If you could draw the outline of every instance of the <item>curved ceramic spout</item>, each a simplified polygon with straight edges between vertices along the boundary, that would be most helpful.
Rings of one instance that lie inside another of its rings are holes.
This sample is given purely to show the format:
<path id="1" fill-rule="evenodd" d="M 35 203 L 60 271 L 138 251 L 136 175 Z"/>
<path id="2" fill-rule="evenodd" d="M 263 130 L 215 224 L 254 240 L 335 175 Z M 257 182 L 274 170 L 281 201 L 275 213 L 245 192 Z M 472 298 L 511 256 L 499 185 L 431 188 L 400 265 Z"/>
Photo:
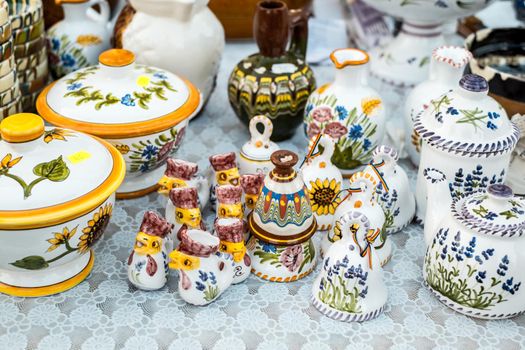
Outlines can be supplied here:
<path id="1" fill-rule="evenodd" d="M 443 222 L 446 217 L 450 212 L 450 208 L 452 203 L 452 198 L 447 183 L 445 174 L 438 170 L 433 168 L 426 168 L 423 173 L 423 175 L 426 181 L 427 191 L 427 207 L 424 226 L 424 232 L 425 242 L 427 246 L 431 244 L 435 234 L 437 232 L 439 224 Z"/>

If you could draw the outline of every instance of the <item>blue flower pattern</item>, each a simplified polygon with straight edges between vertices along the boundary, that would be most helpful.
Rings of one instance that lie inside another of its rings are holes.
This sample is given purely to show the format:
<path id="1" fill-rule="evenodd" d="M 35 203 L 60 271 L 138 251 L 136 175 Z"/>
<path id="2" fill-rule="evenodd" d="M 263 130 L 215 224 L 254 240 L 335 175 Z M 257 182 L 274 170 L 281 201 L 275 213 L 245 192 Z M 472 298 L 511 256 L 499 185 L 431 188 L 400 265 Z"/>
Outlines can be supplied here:
<path id="1" fill-rule="evenodd" d="M 135 105 L 134 99 L 131 96 L 130 94 L 127 94 L 122 97 L 120 102 L 124 105 L 130 107 L 136 106 Z"/>
<path id="2" fill-rule="evenodd" d="M 158 154 L 158 147 L 155 146 L 150 144 L 145 147 L 142 152 L 142 157 L 149 160 L 153 158 L 154 156 Z"/>
<path id="3" fill-rule="evenodd" d="M 82 83 L 75 83 L 68 85 L 67 88 L 68 91 L 72 91 L 77 90 L 82 87 Z"/>
<path id="4" fill-rule="evenodd" d="M 343 106 L 338 105 L 337 107 L 336 105 L 335 111 L 337 114 L 339 120 L 342 121 L 348 116 L 348 110 Z"/>
<path id="5" fill-rule="evenodd" d="M 348 135 L 349 138 L 355 141 L 362 137 L 363 135 L 363 130 L 361 125 L 357 124 L 352 124 L 352 126 L 350 128 Z"/>

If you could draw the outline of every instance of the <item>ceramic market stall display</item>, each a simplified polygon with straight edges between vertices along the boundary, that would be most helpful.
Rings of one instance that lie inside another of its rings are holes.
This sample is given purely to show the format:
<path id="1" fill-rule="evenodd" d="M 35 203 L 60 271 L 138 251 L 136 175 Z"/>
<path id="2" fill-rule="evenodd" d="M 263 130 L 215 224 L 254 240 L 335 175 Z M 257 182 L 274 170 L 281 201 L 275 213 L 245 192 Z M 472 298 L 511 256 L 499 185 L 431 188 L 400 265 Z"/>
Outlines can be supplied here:
<path id="1" fill-rule="evenodd" d="M 399 0 L 363 0 L 369 5 L 383 12 L 398 18 L 402 18 L 403 22 L 400 32 L 392 41 L 385 46 L 375 50 L 372 54 L 373 58 L 371 68 L 371 72 L 383 80 L 395 85 L 408 86 L 413 86 L 427 79 L 429 72 L 430 55 L 433 49 L 446 44 L 442 31 L 443 23 L 472 14 L 488 6 L 493 1 L 489 0 L 470 0 L 446 1 L 424 0 L 419 1 Z"/>
<path id="2" fill-rule="evenodd" d="M 93 246 L 102 236 L 110 220 L 115 200 L 115 192 L 125 176 L 125 163 L 120 153 L 107 142 L 75 131 L 53 127 L 45 127 L 42 118 L 33 114 L 15 114 L 3 120 L 0 125 L 0 189 L 2 193 L 0 200 L 0 278 L 0 292 L 16 296 L 32 297 L 55 294 L 70 289 L 85 279 L 92 269 L 94 260 Z"/>
<path id="3" fill-rule="evenodd" d="M 458 82 L 463 75 L 465 68 L 472 56 L 470 52 L 462 47 L 452 46 L 443 46 L 435 49 L 432 53 L 430 65 L 430 75 L 428 79 L 418 85 L 410 92 L 405 103 L 404 113 L 405 131 L 405 148 L 413 164 L 417 166 L 419 164 L 422 141 L 418 133 L 414 131 L 414 121 L 416 116 L 424 109 L 431 107 L 430 101 L 457 87 Z"/>
<path id="4" fill-rule="evenodd" d="M 443 172 L 446 176 L 450 193 L 455 198 L 467 193 L 484 188 L 490 184 L 501 183 L 505 180 L 510 162 L 511 155 L 519 138 L 520 131 L 508 118 L 502 106 L 488 95 L 488 83 L 482 76 L 467 74 L 461 79 L 457 88 L 430 101 L 430 106 L 416 117 L 414 127 L 423 140 L 416 190 L 417 211 L 416 216 L 419 222 L 424 221 L 427 201 L 427 192 L 423 173 L 426 168 L 434 168 Z"/>
<path id="5" fill-rule="evenodd" d="M 252 260 L 252 272 L 257 276 L 263 279 L 278 282 L 288 282 L 303 278 L 314 269 L 317 255 L 315 246 L 312 239 L 317 227 L 316 221 L 313 215 L 307 189 L 302 179 L 294 169 L 299 157 L 295 153 L 285 150 L 280 150 L 273 153 L 271 157 L 274 168 L 265 178 L 264 185 L 255 207 L 248 219 L 248 225 L 252 236 L 247 244 L 248 252 Z"/>
<path id="6" fill-rule="evenodd" d="M 367 66 L 369 58 L 367 53 L 358 49 L 348 48 L 333 51 L 330 57 L 336 69 L 335 79 L 332 83 L 321 86 L 309 98 L 305 113 L 304 120 L 307 137 L 310 139 L 320 133 L 325 133 L 336 140 L 332 162 L 340 169 L 344 176 L 348 177 L 358 169 L 370 162 L 374 148 L 381 143 L 385 133 L 385 116 L 382 99 L 376 91 L 366 84 Z"/>
<path id="7" fill-rule="evenodd" d="M 253 54 L 242 60 L 237 64 L 230 76 L 228 86 L 228 94 L 231 105 L 235 113 L 244 124 L 248 125 L 251 118 L 263 114 L 271 119 L 274 127 L 272 139 L 278 141 L 290 138 L 301 123 L 306 102 L 310 94 L 315 88 L 315 80 L 312 71 L 305 61 L 307 43 L 308 21 L 309 12 L 301 10 L 289 11 L 285 3 L 281 1 L 260 1 L 256 8 L 253 29 L 255 39 L 259 48 L 259 53 Z M 290 40 L 290 27 L 292 32 Z"/>
<path id="8" fill-rule="evenodd" d="M 21 96 L 13 48 L 14 41 L 7 0 L 0 3 L 0 113 L 0 120 L 16 113 L 21 112 Z"/>
<path id="9" fill-rule="evenodd" d="M 163 70 L 134 63 L 134 53 L 126 50 L 112 49 L 101 54 L 98 65 L 81 69 L 64 77 L 50 85 L 38 96 L 37 109 L 46 121 L 60 127 L 67 127 L 94 135 L 106 139 L 116 147 L 124 156 L 127 168 L 126 179 L 117 194 L 118 198 L 131 198 L 144 195 L 157 189 L 157 182 L 162 176 L 166 159 L 176 152 L 182 142 L 189 119 L 198 110 L 201 101 L 199 92 L 191 83 Z"/>
<path id="10" fill-rule="evenodd" d="M 279 149 L 278 145 L 270 140 L 273 130 L 273 125 L 270 119 L 263 115 L 259 115 L 252 118 L 249 123 L 250 140 L 243 145 L 239 154 L 239 171 L 241 175 L 260 173 L 266 175 L 272 168 L 272 164 L 270 158 L 272 153 Z M 261 133 L 258 129 L 258 126 L 262 126 L 263 131 Z"/>
<path id="11" fill-rule="evenodd" d="M 425 283 L 441 302 L 458 312 L 477 318 L 500 319 L 512 317 L 525 312 L 525 289 L 521 286 L 525 279 L 525 271 L 522 267 L 524 262 L 525 238 L 525 201 L 515 196 L 508 186 L 500 184 L 489 185 L 488 188 L 454 198 L 448 193 L 448 181 L 443 172 L 433 168 L 425 168 L 424 173 L 428 188 L 428 213 L 425 222 L 425 240 L 428 246 L 425 258 L 423 271 Z"/>
<path id="12" fill-rule="evenodd" d="M 514 115 L 511 120 L 517 125 L 520 130 L 520 139 L 513 153 L 506 182 L 506 184 L 512 188 L 514 193 L 521 196 L 525 196 L 525 115 Z"/>
<path id="13" fill-rule="evenodd" d="M 115 47 L 128 49 L 136 53 L 138 63 L 154 66 L 186 78 L 196 85 L 202 94 L 202 99 L 206 103 L 214 88 L 221 58 L 225 43 L 224 31 L 221 24 L 207 6 L 208 0 L 174 0 L 170 1 L 154 0 L 130 0 L 130 4 L 123 9 L 115 26 Z"/>

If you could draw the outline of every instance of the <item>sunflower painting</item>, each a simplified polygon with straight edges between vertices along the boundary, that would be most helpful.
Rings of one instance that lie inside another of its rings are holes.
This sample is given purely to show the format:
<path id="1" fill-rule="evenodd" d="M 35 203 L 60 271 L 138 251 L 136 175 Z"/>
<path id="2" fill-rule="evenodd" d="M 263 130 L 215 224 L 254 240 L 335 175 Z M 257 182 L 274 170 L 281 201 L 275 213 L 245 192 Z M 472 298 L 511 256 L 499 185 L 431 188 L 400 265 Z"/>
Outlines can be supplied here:
<path id="1" fill-rule="evenodd" d="M 310 181 L 310 186 L 309 193 L 310 201 L 312 205 L 312 211 L 318 215 L 333 215 L 336 209 L 340 202 L 340 200 L 337 196 L 341 189 L 341 183 L 334 179 L 330 180 L 326 179 L 324 181 L 320 179 L 316 179 L 316 181 Z"/>
<path id="2" fill-rule="evenodd" d="M 94 214 L 92 219 L 88 221 L 88 225 L 82 230 L 83 235 L 81 236 L 78 244 L 78 248 L 82 254 L 83 253 L 87 252 L 90 248 L 101 236 L 109 223 L 110 218 L 112 214 L 112 204 L 108 203 L 104 207 L 100 207 L 98 211 Z"/>

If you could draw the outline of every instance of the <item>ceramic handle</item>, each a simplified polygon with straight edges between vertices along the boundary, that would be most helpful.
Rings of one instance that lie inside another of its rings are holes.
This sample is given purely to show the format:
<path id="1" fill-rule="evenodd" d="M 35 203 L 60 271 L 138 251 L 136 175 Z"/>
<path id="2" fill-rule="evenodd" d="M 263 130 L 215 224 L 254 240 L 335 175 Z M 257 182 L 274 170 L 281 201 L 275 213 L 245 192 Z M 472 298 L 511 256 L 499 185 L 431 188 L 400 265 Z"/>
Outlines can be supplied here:
<path id="1" fill-rule="evenodd" d="M 269 118 L 263 115 L 259 115 L 254 117 L 250 121 L 249 128 L 251 136 L 251 142 L 255 144 L 257 141 L 261 141 L 264 143 L 268 143 L 272 134 L 273 130 L 273 125 Z M 258 131 L 257 126 L 258 124 L 262 124 L 264 128 L 263 132 L 261 133 Z"/>
<path id="2" fill-rule="evenodd" d="M 331 159 L 335 150 L 335 144 L 333 140 L 330 136 L 324 135 L 322 135 L 319 142 L 319 145 L 322 146 L 323 150 L 319 157 L 323 159 L 328 162 L 331 162 Z"/>
<path id="3" fill-rule="evenodd" d="M 308 34 L 308 19 L 311 14 L 310 3 L 304 7 L 299 9 L 293 9 L 289 11 L 289 15 L 291 20 L 291 29 L 292 33 L 291 35 L 289 51 L 299 57 L 305 60 L 307 48 Z"/>
<path id="4" fill-rule="evenodd" d="M 393 148 L 387 145 L 380 145 L 373 151 L 374 165 L 378 167 L 384 166 L 391 167 L 396 165 L 399 158 L 397 151 Z"/>
<path id="5" fill-rule="evenodd" d="M 342 216 L 340 220 L 341 226 L 341 232 L 343 232 L 343 238 L 347 238 L 346 234 L 356 230 L 357 228 L 357 232 L 361 234 L 366 234 L 370 227 L 370 223 L 368 218 L 362 213 L 357 211 L 349 211 Z M 365 237 L 361 237 L 362 240 Z"/>
<path id="6" fill-rule="evenodd" d="M 91 20 L 98 23 L 102 23 L 106 24 L 109 21 L 110 17 L 110 8 L 108 2 L 105 0 L 92 0 L 88 3 L 90 6 L 86 11 L 86 16 Z M 97 12 L 92 9 L 93 6 L 98 4 L 100 9 L 100 13 Z"/>

